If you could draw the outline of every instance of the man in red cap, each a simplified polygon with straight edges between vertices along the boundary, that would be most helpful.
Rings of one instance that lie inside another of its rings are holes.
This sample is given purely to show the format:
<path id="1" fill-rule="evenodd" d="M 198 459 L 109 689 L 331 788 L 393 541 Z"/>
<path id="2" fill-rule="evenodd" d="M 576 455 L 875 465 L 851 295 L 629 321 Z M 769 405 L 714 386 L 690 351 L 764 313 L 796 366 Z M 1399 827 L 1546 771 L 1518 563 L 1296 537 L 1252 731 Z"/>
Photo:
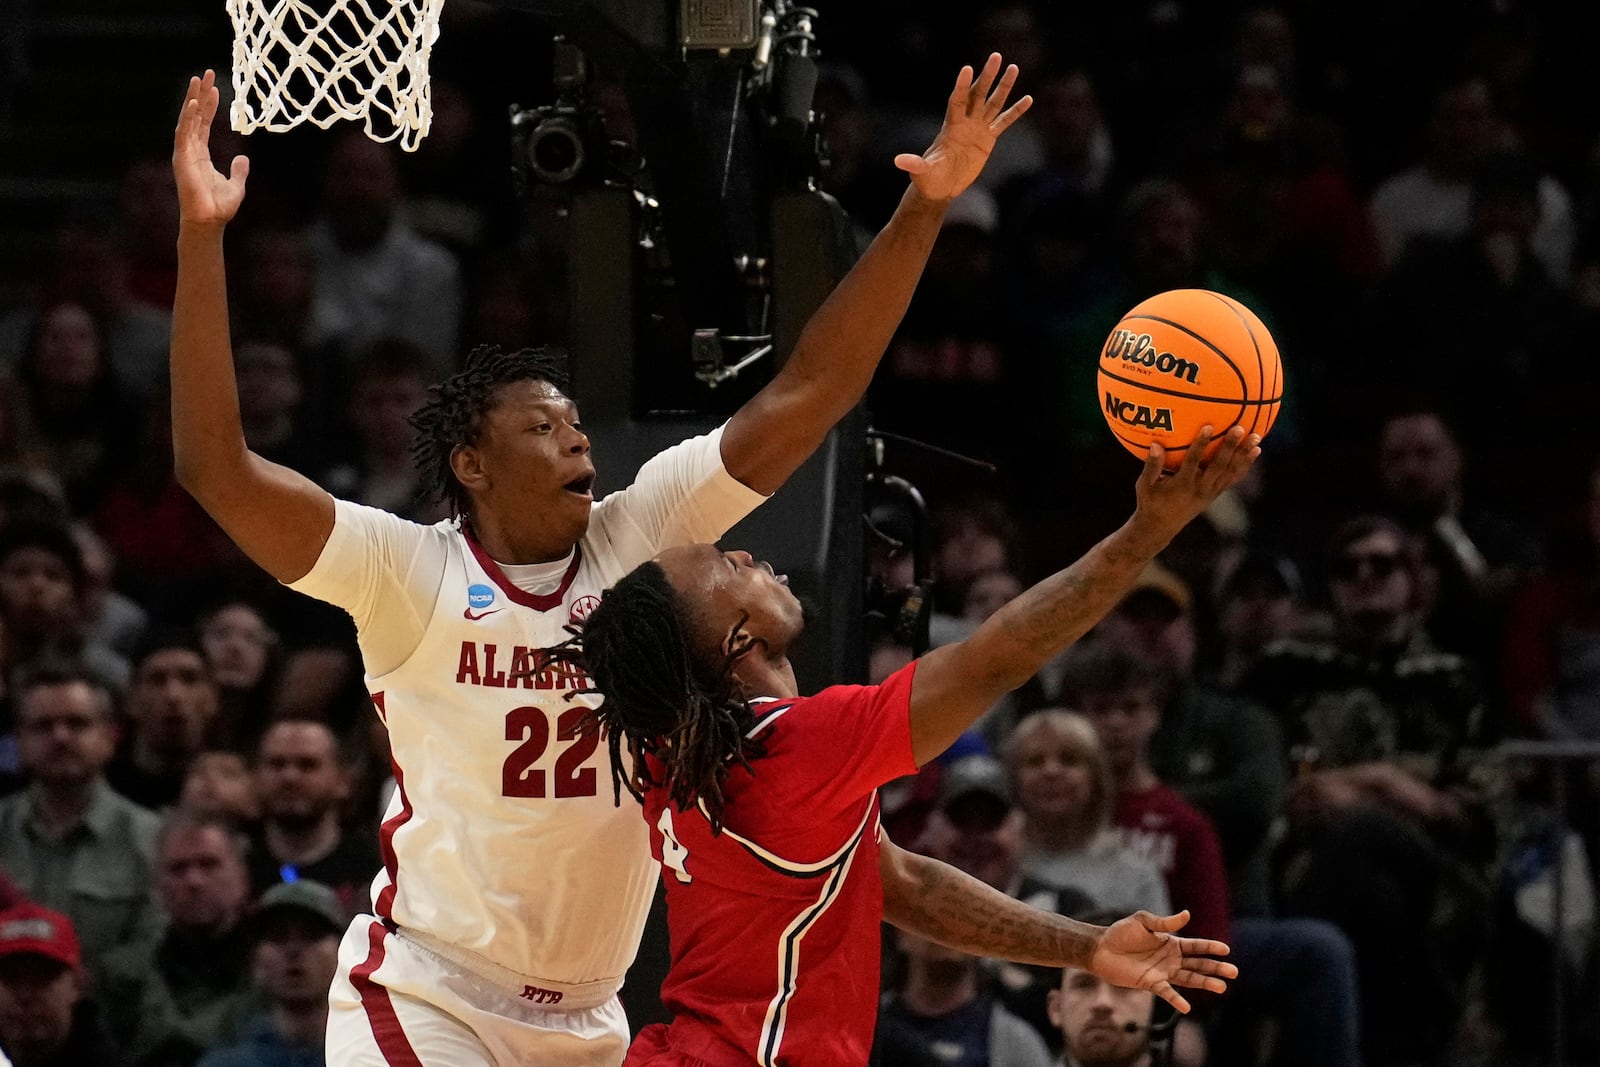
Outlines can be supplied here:
<path id="1" fill-rule="evenodd" d="M 79 943 L 70 921 L 65 916 L 30 903 L 20 903 L 0 913 L 0 1050 L 17 1067 L 79 1067 L 90 1064 L 118 1067 L 123 1061 L 115 1048 L 111 1046 L 83 995 L 84 981 Z"/>

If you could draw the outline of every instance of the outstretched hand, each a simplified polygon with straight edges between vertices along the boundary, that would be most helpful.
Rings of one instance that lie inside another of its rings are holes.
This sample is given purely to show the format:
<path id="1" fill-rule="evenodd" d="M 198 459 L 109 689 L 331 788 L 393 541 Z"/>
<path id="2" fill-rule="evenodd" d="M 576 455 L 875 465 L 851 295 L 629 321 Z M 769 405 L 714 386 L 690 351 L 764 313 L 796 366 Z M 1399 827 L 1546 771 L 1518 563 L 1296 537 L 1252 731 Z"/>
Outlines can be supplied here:
<path id="1" fill-rule="evenodd" d="M 207 70 L 203 77 L 191 77 L 175 132 L 172 164 L 178 192 L 181 222 L 222 225 L 233 218 L 243 200 L 249 167 L 248 158 L 242 155 L 233 158 L 228 176 L 220 173 L 212 163 L 209 144 L 211 125 L 219 106 L 220 96 L 213 71 Z"/>
<path id="2" fill-rule="evenodd" d="M 921 156 L 906 152 L 895 157 L 895 167 L 907 172 L 918 192 L 929 200 L 944 201 L 953 198 L 968 188 L 982 170 L 999 136 L 1029 109 L 1033 101 L 1026 94 L 1007 109 L 1005 104 L 1018 76 L 1018 67 L 1010 65 L 995 84 L 1001 68 L 1001 56 L 997 52 L 990 56 L 975 81 L 971 66 L 963 67 L 948 102 L 944 124 L 931 145 Z"/>
<path id="3" fill-rule="evenodd" d="M 1137 518 L 1156 526 L 1166 537 L 1172 537 L 1214 502 L 1223 492 L 1243 479 L 1260 454 L 1260 437 L 1236 425 L 1225 435 L 1209 462 L 1202 459 L 1212 444 L 1214 429 L 1207 425 L 1201 429 L 1180 466 L 1170 473 L 1165 470 L 1165 452 L 1160 445 L 1152 444 L 1137 486 Z"/>
<path id="4" fill-rule="evenodd" d="M 1233 964 L 1209 957 L 1228 955 L 1229 947 L 1221 941 L 1174 936 L 1191 918 L 1187 910 L 1164 918 L 1141 910 L 1114 923 L 1103 932 L 1087 968 L 1104 980 L 1118 986 L 1143 989 L 1161 997 L 1179 1011 L 1188 1014 L 1191 1004 L 1173 987 L 1177 986 L 1224 993 L 1227 979 L 1237 978 L 1238 970 Z"/>

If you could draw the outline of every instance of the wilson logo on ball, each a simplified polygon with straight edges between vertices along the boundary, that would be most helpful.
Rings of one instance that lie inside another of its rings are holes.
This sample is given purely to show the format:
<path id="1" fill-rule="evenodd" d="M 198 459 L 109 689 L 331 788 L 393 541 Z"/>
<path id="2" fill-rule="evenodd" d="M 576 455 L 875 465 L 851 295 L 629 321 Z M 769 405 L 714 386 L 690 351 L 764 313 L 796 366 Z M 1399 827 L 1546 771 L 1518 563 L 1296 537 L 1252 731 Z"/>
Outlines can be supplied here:
<path id="1" fill-rule="evenodd" d="M 1149 334 L 1137 334 L 1125 328 L 1115 330 L 1109 337 L 1102 354 L 1102 359 L 1120 359 L 1125 362 L 1152 368 L 1157 371 L 1193 383 L 1197 382 L 1199 367 L 1196 363 L 1176 356 L 1169 352 L 1158 352 Z"/>
<path id="2" fill-rule="evenodd" d="M 1121 399 L 1108 391 L 1105 395 L 1105 410 L 1108 416 L 1113 417 L 1125 424 L 1146 429 L 1171 431 L 1173 427 L 1172 411 L 1168 408 L 1151 408 Z"/>

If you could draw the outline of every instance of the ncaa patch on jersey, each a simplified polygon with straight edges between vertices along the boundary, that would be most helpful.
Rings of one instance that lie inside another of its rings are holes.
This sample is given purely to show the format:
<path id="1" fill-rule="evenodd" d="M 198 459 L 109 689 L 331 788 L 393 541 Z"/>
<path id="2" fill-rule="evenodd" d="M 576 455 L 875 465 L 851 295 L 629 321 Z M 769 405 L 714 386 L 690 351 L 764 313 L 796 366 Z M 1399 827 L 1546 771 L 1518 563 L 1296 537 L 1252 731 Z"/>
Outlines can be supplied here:
<path id="1" fill-rule="evenodd" d="M 467 600 L 469 608 L 481 610 L 492 604 L 496 598 L 495 590 L 491 586 L 484 584 L 472 584 L 467 591 Z"/>

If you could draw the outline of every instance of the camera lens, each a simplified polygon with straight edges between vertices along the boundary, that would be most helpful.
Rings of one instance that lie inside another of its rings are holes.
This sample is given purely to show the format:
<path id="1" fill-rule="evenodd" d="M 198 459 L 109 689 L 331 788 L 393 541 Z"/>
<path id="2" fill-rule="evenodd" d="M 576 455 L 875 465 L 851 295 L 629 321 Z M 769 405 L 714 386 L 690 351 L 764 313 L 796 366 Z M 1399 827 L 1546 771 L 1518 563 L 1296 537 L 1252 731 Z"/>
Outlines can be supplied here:
<path id="1" fill-rule="evenodd" d="M 564 117 L 555 117 L 540 122 L 530 134 L 527 145 L 528 164 L 533 173 L 546 182 L 559 183 L 570 181 L 579 173 L 585 161 L 585 151 L 581 135 L 571 120 Z"/>

